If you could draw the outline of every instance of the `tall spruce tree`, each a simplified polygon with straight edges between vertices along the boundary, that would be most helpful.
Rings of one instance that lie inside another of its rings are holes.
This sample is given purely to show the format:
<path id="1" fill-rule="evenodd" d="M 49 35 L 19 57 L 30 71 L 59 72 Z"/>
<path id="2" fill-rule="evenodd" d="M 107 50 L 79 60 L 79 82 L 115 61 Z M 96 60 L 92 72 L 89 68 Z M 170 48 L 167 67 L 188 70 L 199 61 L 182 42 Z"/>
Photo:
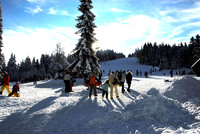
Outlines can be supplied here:
<path id="1" fill-rule="evenodd" d="M 193 53 L 193 57 L 195 61 L 199 59 L 200 57 L 200 37 L 198 33 L 196 36 L 196 39 L 194 41 L 194 46 Z"/>
<path id="2" fill-rule="evenodd" d="M 95 17 L 96 17 L 91 11 L 92 7 L 93 8 L 91 0 L 80 0 L 81 4 L 78 9 L 82 14 L 82 15 L 77 17 L 79 18 L 75 20 L 78 21 L 78 22 L 76 26 L 79 30 L 75 33 L 78 34 L 80 34 L 81 39 L 80 37 L 78 44 L 77 42 L 75 49 L 73 51 L 73 56 L 77 59 L 66 69 L 72 73 L 76 74 L 77 77 L 84 77 L 84 78 L 91 74 L 98 75 L 100 66 L 98 61 L 100 60 L 96 57 L 96 56 L 95 52 L 92 47 L 93 43 L 97 41 L 97 40 L 94 36 L 94 28 L 96 28 L 96 26 L 94 23 Z"/>
<path id="3" fill-rule="evenodd" d="M 4 63 L 4 56 L 2 52 L 3 42 L 2 33 L 3 35 L 3 22 L 2 15 L 2 11 L 1 2 L 0 5 L 0 73 L 2 71 Z"/>
<path id="4" fill-rule="evenodd" d="M 6 67 L 6 71 L 7 71 L 10 77 L 10 79 L 11 81 L 19 79 L 18 78 L 18 74 L 17 76 L 18 68 L 16 62 L 16 56 L 12 53 L 10 58 Z"/>

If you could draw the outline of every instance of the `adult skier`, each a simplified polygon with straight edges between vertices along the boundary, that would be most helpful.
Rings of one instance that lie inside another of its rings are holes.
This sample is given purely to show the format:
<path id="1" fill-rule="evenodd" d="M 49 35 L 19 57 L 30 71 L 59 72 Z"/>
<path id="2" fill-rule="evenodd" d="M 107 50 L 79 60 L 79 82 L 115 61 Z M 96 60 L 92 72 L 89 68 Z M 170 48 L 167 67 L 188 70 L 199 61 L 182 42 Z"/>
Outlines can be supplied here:
<path id="1" fill-rule="evenodd" d="M 122 93 L 124 93 L 125 92 L 124 85 L 126 78 L 125 70 L 122 72 L 120 72 L 120 76 L 119 81 L 120 79 L 120 84 L 122 87 Z"/>
<path id="2" fill-rule="evenodd" d="M 70 92 L 71 87 L 70 86 L 70 81 L 72 77 L 71 76 L 69 73 L 70 72 L 65 72 L 63 79 L 64 79 L 65 87 L 65 92 Z"/>
<path id="3" fill-rule="evenodd" d="M 3 78 L 1 85 L 2 85 L 0 93 L 0 96 L 6 88 L 6 91 L 7 89 L 8 95 L 12 92 L 9 90 L 10 85 L 9 80 L 10 82 L 10 78 L 7 72 L 5 70 L 2 74 Z"/>
<path id="4" fill-rule="evenodd" d="M 126 81 L 128 85 L 128 87 L 127 91 L 130 92 L 130 90 L 132 79 L 132 72 L 130 71 L 128 71 L 126 75 Z"/>
<path id="5" fill-rule="evenodd" d="M 117 89 L 117 84 L 119 84 L 120 83 L 118 78 L 115 73 L 116 72 L 112 72 L 110 76 L 109 77 L 110 91 L 110 98 L 113 99 L 113 88 L 115 88 L 115 93 L 117 99 L 119 97 Z"/>
<path id="6" fill-rule="evenodd" d="M 90 86 L 89 97 L 91 97 L 93 89 L 94 91 L 94 95 L 97 96 L 96 83 L 96 79 L 95 75 L 92 74 L 90 77 L 90 81 L 89 84 Z"/>

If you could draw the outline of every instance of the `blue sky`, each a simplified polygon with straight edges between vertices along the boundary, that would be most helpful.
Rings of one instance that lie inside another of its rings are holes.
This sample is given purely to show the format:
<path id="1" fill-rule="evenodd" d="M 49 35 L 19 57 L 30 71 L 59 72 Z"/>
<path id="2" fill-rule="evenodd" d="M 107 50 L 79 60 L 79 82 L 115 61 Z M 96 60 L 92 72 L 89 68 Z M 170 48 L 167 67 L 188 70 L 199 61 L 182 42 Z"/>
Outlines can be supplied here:
<path id="1" fill-rule="evenodd" d="M 140 48 L 146 42 L 156 42 L 160 43 L 162 42 L 171 44 L 183 42 L 189 42 L 190 38 L 200 33 L 200 0 L 93 0 L 93 7 L 92 11 L 96 16 L 95 24 L 97 25 L 95 31 L 98 42 L 94 44 L 96 47 L 100 47 L 100 49 L 112 49 L 117 52 L 122 52 L 126 55 L 133 53 L 136 48 Z M 6 61 L 7 62 L 10 57 L 11 53 L 15 53 L 18 63 L 28 56 L 31 58 L 35 57 L 40 58 L 41 54 L 51 54 L 56 47 L 56 43 L 60 43 L 67 55 L 75 48 L 75 44 L 78 42 L 79 36 L 74 34 L 77 30 L 75 26 L 77 23 L 75 20 L 80 13 L 77 9 L 81 2 L 78 0 L 0 0 L 1 2 L 3 13 L 3 40 L 4 46 L 3 51 Z"/>

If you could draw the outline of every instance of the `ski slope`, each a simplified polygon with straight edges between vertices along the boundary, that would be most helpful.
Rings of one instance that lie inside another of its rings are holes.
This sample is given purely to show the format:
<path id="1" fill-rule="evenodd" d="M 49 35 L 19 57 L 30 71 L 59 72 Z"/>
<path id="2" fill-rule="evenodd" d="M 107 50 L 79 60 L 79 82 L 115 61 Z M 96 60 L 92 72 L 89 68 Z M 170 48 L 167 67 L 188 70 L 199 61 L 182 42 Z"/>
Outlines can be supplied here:
<path id="1" fill-rule="evenodd" d="M 141 72 L 148 71 L 153 67 L 138 64 L 138 60 L 135 58 L 125 58 L 106 62 L 102 62 L 101 66 L 104 71 L 103 81 L 108 78 L 109 70 L 113 71 L 120 70 L 132 70 L 134 74 L 130 93 L 121 94 L 121 87 L 118 86 L 119 98 L 109 99 L 102 99 L 102 91 L 98 89 L 98 96 L 90 98 L 88 97 L 89 93 L 86 87 L 82 85 L 84 81 L 78 78 L 76 84 L 73 88 L 74 92 L 68 93 L 61 93 L 64 88 L 64 84 L 62 80 L 49 80 L 39 81 L 37 86 L 30 83 L 20 84 L 20 91 L 21 97 L 7 97 L 7 93 L 5 90 L 2 96 L 0 96 L 0 133 L 5 134 L 87 134 L 158 134 L 174 134 L 178 133 L 191 134 L 191 133 L 196 134 L 200 133 L 200 83 L 199 78 L 192 76 L 180 76 L 174 75 L 174 77 L 169 77 L 169 69 L 161 72 L 157 71 L 155 72 L 147 78 L 143 76 L 135 77 L 135 72 L 137 69 L 143 71 Z M 127 84 L 125 84 L 125 88 L 127 88 Z M 162 76 L 164 72 L 166 75 Z M 166 79 L 170 81 L 165 82 Z"/>

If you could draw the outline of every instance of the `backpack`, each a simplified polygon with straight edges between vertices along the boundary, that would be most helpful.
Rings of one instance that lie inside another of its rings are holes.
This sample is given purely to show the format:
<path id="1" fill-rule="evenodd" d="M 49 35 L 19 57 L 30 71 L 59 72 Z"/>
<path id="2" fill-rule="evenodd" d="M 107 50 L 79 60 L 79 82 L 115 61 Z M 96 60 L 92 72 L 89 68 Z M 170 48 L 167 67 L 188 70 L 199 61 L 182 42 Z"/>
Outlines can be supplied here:
<path id="1" fill-rule="evenodd" d="M 115 85 L 117 84 L 117 78 L 114 78 L 114 82 L 113 80 L 112 84 Z"/>

